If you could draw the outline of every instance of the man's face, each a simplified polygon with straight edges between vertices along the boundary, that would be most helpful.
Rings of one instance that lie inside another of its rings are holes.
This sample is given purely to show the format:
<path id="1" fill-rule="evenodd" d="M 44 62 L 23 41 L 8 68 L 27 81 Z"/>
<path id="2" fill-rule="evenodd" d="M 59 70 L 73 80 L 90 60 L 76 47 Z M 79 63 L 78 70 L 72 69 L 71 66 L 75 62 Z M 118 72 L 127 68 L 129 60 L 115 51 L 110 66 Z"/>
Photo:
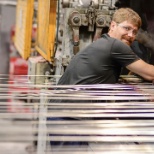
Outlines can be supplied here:
<path id="1" fill-rule="evenodd" d="M 125 21 L 119 24 L 113 21 L 112 22 L 110 28 L 109 34 L 110 36 L 120 40 L 124 43 L 130 46 L 131 44 L 134 40 L 138 31 L 138 27 L 134 26 L 134 25 L 127 21 Z"/>

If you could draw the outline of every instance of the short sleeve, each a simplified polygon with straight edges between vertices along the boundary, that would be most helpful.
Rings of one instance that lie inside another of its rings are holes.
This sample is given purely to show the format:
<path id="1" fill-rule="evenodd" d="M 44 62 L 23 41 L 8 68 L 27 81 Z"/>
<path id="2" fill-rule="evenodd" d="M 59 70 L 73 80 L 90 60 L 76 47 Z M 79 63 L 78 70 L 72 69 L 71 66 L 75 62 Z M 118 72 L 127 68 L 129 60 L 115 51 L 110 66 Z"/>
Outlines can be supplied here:
<path id="1" fill-rule="evenodd" d="M 132 50 L 129 46 L 118 40 L 114 40 L 116 41 L 114 42 L 111 50 L 111 56 L 113 60 L 117 62 L 122 66 L 124 67 L 140 59 Z"/>

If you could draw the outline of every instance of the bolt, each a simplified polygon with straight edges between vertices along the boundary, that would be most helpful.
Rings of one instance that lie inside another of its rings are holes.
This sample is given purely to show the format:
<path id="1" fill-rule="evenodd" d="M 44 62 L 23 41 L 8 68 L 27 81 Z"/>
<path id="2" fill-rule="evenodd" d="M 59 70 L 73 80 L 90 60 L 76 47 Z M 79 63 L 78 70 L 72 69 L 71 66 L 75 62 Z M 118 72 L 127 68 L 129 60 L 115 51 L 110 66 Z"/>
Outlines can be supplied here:
<path id="1" fill-rule="evenodd" d="M 74 17 L 73 20 L 73 22 L 77 24 L 77 22 L 78 24 L 80 20 L 79 17 Z"/>
<path id="2" fill-rule="evenodd" d="M 104 23 L 104 19 L 100 18 L 100 20 L 99 18 L 97 22 L 99 23 L 97 24 L 103 25 Z"/>

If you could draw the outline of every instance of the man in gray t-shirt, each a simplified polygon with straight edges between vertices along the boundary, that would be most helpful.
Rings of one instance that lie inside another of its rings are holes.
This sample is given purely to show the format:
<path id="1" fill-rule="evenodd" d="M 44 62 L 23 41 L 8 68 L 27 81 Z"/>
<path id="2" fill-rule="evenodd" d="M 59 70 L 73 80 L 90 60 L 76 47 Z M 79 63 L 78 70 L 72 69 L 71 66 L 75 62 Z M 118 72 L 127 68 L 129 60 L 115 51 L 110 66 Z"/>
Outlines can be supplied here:
<path id="1" fill-rule="evenodd" d="M 111 83 L 117 83 L 122 67 L 125 67 L 131 71 L 141 76 L 147 80 L 154 80 L 154 66 L 150 65 L 139 58 L 132 50 L 130 46 L 134 40 L 141 25 L 141 20 L 138 14 L 132 10 L 128 8 L 121 8 L 114 13 L 108 34 L 104 34 L 101 38 L 91 44 L 74 56 L 69 65 L 60 79 L 58 84 L 62 85 L 75 84 L 88 84 Z"/>

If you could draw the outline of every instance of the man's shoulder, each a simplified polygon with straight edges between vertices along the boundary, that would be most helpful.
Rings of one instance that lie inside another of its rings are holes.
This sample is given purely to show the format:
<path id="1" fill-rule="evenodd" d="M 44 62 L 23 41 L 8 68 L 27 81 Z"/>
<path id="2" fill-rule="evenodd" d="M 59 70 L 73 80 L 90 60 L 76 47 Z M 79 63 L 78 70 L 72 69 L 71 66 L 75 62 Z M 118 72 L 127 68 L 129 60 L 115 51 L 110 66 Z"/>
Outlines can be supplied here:
<path id="1" fill-rule="evenodd" d="M 110 35 L 106 33 L 104 34 L 103 34 L 101 38 L 103 39 L 107 39 L 117 43 L 125 45 L 123 42 L 115 38 L 108 36 Z"/>
<path id="2" fill-rule="evenodd" d="M 107 40 L 113 41 L 113 42 L 117 40 L 117 39 L 114 38 L 109 36 L 106 32 L 105 34 L 103 34 L 101 38 Z"/>

